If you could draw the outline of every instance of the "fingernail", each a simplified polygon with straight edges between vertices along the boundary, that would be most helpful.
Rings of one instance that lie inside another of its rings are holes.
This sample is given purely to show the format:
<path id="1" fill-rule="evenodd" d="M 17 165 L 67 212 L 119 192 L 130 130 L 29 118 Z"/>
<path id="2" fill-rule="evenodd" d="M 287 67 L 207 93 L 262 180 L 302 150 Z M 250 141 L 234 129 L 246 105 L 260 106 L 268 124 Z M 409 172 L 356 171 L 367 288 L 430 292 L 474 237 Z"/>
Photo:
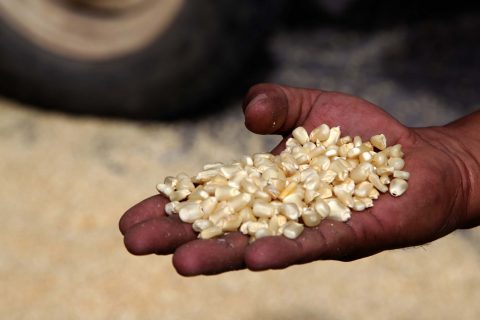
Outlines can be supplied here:
<path id="1" fill-rule="evenodd" d="M 244 110 L 246 111 L 246 109 L 251 107 L 252 106 L 263 103 L 265 101 L 268 99 L 267 95 L 264 93 L 263 93 L 256 95 L 254 98 L 248 101 L 246 101 Z"/>

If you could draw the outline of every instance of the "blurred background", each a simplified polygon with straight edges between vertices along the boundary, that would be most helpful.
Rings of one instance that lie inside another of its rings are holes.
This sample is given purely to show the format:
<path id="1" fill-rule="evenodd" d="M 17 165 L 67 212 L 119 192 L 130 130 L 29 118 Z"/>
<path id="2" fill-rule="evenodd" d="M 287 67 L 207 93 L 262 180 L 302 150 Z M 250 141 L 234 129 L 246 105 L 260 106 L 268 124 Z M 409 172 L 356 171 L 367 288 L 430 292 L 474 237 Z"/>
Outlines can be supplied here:
<path id="1" fill-rule="evenodd" d="M 251 134 L 243 127 L 242 98 L 249 86 L 261 81 L 347 92 L 368 99 L 410 126 L 442 125 L 480 108 L 480 6 L 469 2 L 349 0 L 263 1 L 100 0 L 0 0 L 0 208 L 3 230 L 0 234 L 0 317 L 7 319 L 192 319 L 448 319 L 480 319 L 480 230 L 459 231 L 431 244 L 417 248 L 392 251 L 350 263 L 327 261 L 258 273 L 239 271 L 212 277 L 182 278 L 175 273 L 168 256 L 133 257 L 125 251 L 117 225 L 120 215 L 133 204 L 155 193 L 155 186 L 164 176 L 183 171 L 192 175 L 206 162 L 235 160 L 241 155 L 270 150 L 281 138 Z"/>

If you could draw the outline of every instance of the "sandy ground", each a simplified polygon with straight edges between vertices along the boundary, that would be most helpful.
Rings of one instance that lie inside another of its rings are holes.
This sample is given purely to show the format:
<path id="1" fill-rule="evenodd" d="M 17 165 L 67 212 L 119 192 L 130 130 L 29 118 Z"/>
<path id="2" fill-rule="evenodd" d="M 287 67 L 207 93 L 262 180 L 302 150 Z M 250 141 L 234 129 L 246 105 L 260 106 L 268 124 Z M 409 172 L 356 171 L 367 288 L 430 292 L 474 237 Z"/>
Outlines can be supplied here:
<path id="1" fill-rule="evenodd" d="M 277 138 L 259 137 L 249 133 L 243 127 L 242 116 L 238 105 L 216 116 L 225 125 L 212 125 L 212 117 L 196 122 L 181 122 L 173 124 L 154 124 L 75 117 L 37 111 L 3 100 L 0 104 L 0 171 L 1 177 L 0 208 L 3 230 L 0 234 L 0 318 L 5 319 L 194 319 L 473 319 L 480 318 L 480 260 L 477 240 L 480 230 L 454 234 L 427 246 L 384 253 L 352 263 L 319 262 L 278 271 L 256 272 L 241 271 L 210 277 L 182 278 L 175 273 L 169 257 L 154 256 L 136 257 L 126 253 L 116 224 L 120 216 L 130 205 L 156 192 L 153 186 L 167 174 L 182 171 L 192 173 L 207 161 L 235 159 L 238 155 L 266 150 L 275 144 Z"/>
<path id="2" fill-rule="evenodd" d="M 2 99 L 0 105 L 0 209 L 2 221 L 0 236 L 0 319 L 219 319 L 480 319 L 480 229 L 457 232 L 426 246 L 388 252 L 350 263 L 326 261 L 291 267 L 285 270 L 256 273 L 241 271 L 210 277 L 182 278 L 175 273 L 169 257 L 154 256 L 136 257 L 126 253 L 117 225 L 120 215 L 133 204 L 155 193 L 155 186 L 164 176 L 183 171 L 192 174 L 206 162 L 234 160 L 240 155 L 269 150 L 278 141 L 277 137 L 257 137 L 244 129 L 239 101 L 220 113 L 194 122 L 151 123 L 71 116 L 43 111 Z M 468 42 L 469 36 L 478 38 L 478 19 L 467 19 L 453 25 L 442 22 L 417 27 L 403 26 L 370 34 L 326 29 L 293 31 L 276 36 L 270 45 L 274 67 L 267 80 L 295 85 L 340 90 L 364 97 L 378 104 L 408 125 L 440 125 L 479 108 L 478 80 L 479 62 L 469 58 L 478 57 L 478 41 Z M 436 43 L 435 52 L 422 45 L 431 40 Z M 455 45 L 444 43 L 445 39 L 454 41 Z"/>

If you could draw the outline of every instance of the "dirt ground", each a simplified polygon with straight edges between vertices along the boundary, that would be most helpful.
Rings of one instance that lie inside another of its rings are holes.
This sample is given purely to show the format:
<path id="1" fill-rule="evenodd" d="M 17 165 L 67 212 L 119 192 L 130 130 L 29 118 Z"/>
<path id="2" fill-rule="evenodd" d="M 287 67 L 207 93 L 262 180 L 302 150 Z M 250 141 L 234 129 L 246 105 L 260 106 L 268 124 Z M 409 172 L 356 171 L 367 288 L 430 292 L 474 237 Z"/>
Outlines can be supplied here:
<path id="1" fill-rule="evenodd" d="M 205 162 L 218 160 L 229 161 L 242 154 L 263 151 L 275 144 L 276 138 L 258 137 L 244 130 L 239 108 L 232 108 L 217 116 L 193 123 L 185 121 L 174 124 L 151 124 L 75 117 L 32 110 L 3 99 L 0 103 L 0 172 L 2 179 L 0 197 L 3 230 L 0 234 L 0 277 L 2 296 L 0 300 L 0 317 L 6 319 L 67 319 L 71 318 L 112 319 L 264 319 L 479 319 L 480 286 L 478 242 L 471 240 L 480 235 L 479 229 L 464 233 L 458 232 L 427 246 L 384 253 L 352 263 L 319 262 L 278 271 L 259 272 L 240 271 L 212 277 L 182 278 L 175 273 L 169 257 L 152 256 L 134 257 L 125 251 L 117 225 L 120 215 L 131 205 L 155 192 L 155 184 L 169 173 L 184 171 L 191 174 Z M 215 126 L 220 117 L 222 125 Z"/>

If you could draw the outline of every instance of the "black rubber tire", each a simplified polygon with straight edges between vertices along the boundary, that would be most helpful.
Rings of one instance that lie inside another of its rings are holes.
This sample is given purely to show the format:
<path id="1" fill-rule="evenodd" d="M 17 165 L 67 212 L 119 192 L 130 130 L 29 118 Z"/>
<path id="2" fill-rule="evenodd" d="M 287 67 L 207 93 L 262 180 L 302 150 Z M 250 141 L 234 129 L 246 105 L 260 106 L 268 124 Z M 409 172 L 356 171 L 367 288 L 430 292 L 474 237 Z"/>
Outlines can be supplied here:
<path id="1" fill-rule="evenodd" d="M 271 0 L 226 1 L 204 0 L 200 1 L 187 1 L 169 28 L 146 48 L 121 57 L 105 61 L 82 61 L 55 54 L 36 45 L 19 34 L 0 16 L 0 93 L 28 103 L 69 112 L 142 118 L 176 118 L 189 111 L 201 108 L 201 103 L 222 90 L 233 81 L 262 40 L 278 15 L 281 6 L 279 2 Z"/>

